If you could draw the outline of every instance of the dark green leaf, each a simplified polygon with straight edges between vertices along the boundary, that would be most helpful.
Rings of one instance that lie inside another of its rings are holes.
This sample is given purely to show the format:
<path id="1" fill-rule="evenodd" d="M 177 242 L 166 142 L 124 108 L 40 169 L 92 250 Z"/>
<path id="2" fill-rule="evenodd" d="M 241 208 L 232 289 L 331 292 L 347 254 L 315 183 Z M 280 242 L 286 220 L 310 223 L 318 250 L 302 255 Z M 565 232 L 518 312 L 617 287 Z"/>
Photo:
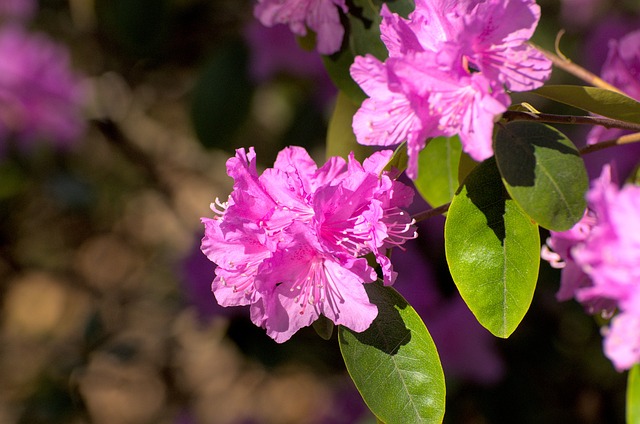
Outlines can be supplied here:
<path id="1" fill-rule="evenodd" d="M 566 85 L 546 85 L 531 92 L 541 96 L 597 114 L 606 117 L 625 121 L 640 124 L 640 103 L 633 99 L 624 95 L 615 92 L 600 88 L 593 87 Z"/>
<path id="2" fill-rule="evenodd" d="M 414 183 L 417 189 L 425 200 L 431 205 L 436 207 L 449 202 L 452 198 L 459 185 L 458 180 L 458 171 L 462 149 L 458 136 L 450 138 L 438 137 L 430 140 L 425 148 L 420 152 L 418 162 L 419 166 L 418 176 Z"/>
<path id="3" fill-rule="evenodd" d="M 585 194 L 588 188 L 588 178 L 583 161 L 574 145 L 561 132 L 547 125 L 531 122 L 514 121 L 499 128 L 495 139 L 494 150 L 497 164 L 508 192 L 524 211 L 542 227 L 556 231 L 568 230 L 582 218 L 586 205 Z"/>
<path id="4" fill-rule="evenodd" d="M 470 173 L 454 197 L 448 211 L 445 227 L 445 252 L 451 275 L 461 295 L 480 323 L 496 336 L 506 338 L 516 329 L 529 308 L 535 288 L 538 274 L 540 241 L 538 227 L 507 194 L 504 188 L 494 159 L 490 158 L 479 165 Z"/>
<path id="5" fill-rule="evenodd" d="M 371 302 L 378 306 L 378 316 L 367 330 L 361 333 L 357 333 L 343 327 L 339 329 L 340 348 L 348 371 L 355 384 L 368 406 L 380 421 L 389 424 L 424 423 L 442 423 L 445 405 L 445 381 L 438 354 L 432 339 L 424 324 L 413 308 L 393 289 L 376 283 L 365 285 Z"/>
<path id="6" fill-rule="evenodd" d="M 314 321 L 312 325 L 314 329 L 319 336 L 325 340 L 329 340 L 333 334 L 334 324 L 331 320 L 327 318 L 323 315 L 320 315 L 318 319 Z"/>

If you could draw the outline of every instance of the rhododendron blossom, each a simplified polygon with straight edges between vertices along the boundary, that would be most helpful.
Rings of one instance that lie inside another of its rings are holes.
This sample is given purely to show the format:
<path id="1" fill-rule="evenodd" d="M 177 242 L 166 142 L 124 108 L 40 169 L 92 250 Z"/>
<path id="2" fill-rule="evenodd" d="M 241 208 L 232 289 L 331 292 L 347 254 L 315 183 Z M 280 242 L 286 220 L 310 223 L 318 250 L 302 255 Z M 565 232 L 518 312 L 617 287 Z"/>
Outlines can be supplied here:
<path id="1" fill-rule="evenodd" d="M 309 28 L 316 33 L 317 51 L 322 54 L 332 54 L 339 50 L 344 36 L 344 29 L 340 21 L 339 9 L 346 13 L 348 9 L 344 0 L 259 0 L 254 10 L 255 15 L 265 26 L 273 26 L 277 24 L 286 24 L 295 35 L 305 36 Z"/>
<path id="2" fill-rule="evenodd" d="M 572 292 L 576 299 L 587 306 L 591 312 L 602 312 L 609 316 L 618 310 L 618 314 L 612 319 L 611 326 L 605 330 L 605 352 L 619 371 L 640 362 L 640 334 L 637 330 L 640 320 L 640 237 L 640 187 L 629 184 L 620 189 L 611 180 L 611 169 L 607 165 L 587 195 L 588 209 L 583 220 L 570 230 L 558 233 L 552 232 L 547 244 L 554 252 L 543 249 L 543 258 L 549 260 L 553 266 L 564 268 L 561 292 L 563 299 L 571 297 Z"/>
<path id="3" fill-rule="evenodd" d="M 368 96 L 354 117 L 353 126 L 358 142 L 369 145 L 394 145 L 407 139 L 409 158 L 408 175 L 415 179 L 417 171 L 417 156 L 429 137 L 459 135 L 465 151 L 476 160 L 484 160 L 492 155 L 492 134 L 494 121 L 511 103 L 506 91 L 526 91 L 540 87 L 550 74 L 551 62 L 527 43 L 540 18 L 540 10 L 533 0 L 499 0 L 477 1 L 417 0 L 415 9 L 406 20 L 393 13 L 383 3 L 382 10 L 381 37 L 389 52 L 389 57 L 384 63 L 370 55 L 357 57 L 351 68 L 351 75 Z"/>
<path id="4" fill-rule="evenodd" d="M 362 256 L 371 253 L 381 266 L 385 284 L 392 284 L 396 275 L 389 260 L 384 254 L 386 249 L 403 244 L 405 240 L 416 237 L 413 219 L 402 209 L 412 203 L 413 189 L 392 179 L 395 175 L 382 171 L 392 155 L 391 151 L 377 152 L 361 164 L 351 155 L 347 161 L 335 156 L 319 169 L 303 148 L 291 147 L 280 152 L 273 167 L 257 175 L 254 149 L 239 149 L 227 163 L 227 173 L 235 180 L 234 189 L 227 202 L 211 205 L 217 216 L 212 219 L 204 218 L 205 232 L 201 248 L 210 260 L 218 265 L 212 289 L 219 303 L 224 306 L 250 305 L 252 322 L 266 328 L 268 334 L 278 342 L 284 342 L 298 330 L 313 323 L 321 315 L 358 332 L 366 329 L 377 315 L 377 307 L 369 302 L 363 284 L 377 280 L 376 272 Z"/>

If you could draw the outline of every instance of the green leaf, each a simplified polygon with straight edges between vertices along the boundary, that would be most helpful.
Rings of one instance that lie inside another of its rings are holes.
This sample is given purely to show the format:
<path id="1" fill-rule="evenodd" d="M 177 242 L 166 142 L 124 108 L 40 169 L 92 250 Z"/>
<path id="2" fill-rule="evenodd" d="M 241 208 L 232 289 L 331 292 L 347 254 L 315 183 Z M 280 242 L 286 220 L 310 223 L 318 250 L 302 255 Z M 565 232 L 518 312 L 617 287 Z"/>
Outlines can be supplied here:
<path id="1" fill-rule="evenodd" d="M 425 423 L 441 423 L 444 415 L 445 403 L 445 383 L 443 371 L 435 345 L 423 322 L 413 308 L 392 287 L 385 287 L 378 283 L 365 284 L 371 302 L 378 306 L 378 315 L 369 328 L 363 332 L 357 333 L 341 326 L 339 330 L 339 339 L 340 347 L 348 372 L 367 405 L 380 421 L 388 424 Z"/>
<path id="2" fill-rule="evenodd" d="M 452 200 L 445 223 L 445 253 L 452 277 L 462 297 L 480 323 L 496 336 L 506 338 L 516 329 L 529 308 L 536 285 L 540 257 L 539 253 L 540 245 L 538 227 L 513 200 L 509 199 L 503 185 L 494 159 L 490 158 L 479 165 L 470 173 Z"/>
<path id="3" fill-rule="evenodd" d="M 331 117 L 328 125 L 326 145 L 326 157 L 340 156 L 346 159 L 350 152 L 354 152 L 355 157 L 361 161 L 371 153 L 368 147 L 358 144 L 352 128 L 352 118 L 358 107 L 344 92 L 339 91 L 333 113 Z"/>
<path id="4" fill-rule="evenodd" d="M 626 399 L 626 423 L 631 424 L 640 423 L 640 365 L 636 363 L 630 370 L 628 376 Z"/>
<path id="5" fill-rule="evenodd" d="M 547 85 L 534 90 L 532 93 L 587 111 L 606 117 L 623 121 L 640 124 L 640 103 L 629 97 L 615 92 L 600 88 L 593 87 L 566 85 Z"/>
<path id="6" fill-rule="evenodd" d="M 522 209 L 542 227 L 556 231 L 566 231 L 582 218 L 586 205 L 585 194 L 588 188 L 588 178 L 584 163 L 573 143 L 557 129 L 540 123 L 516 121 L 499 127 L 494 144 L 495 158 L 504 183 L 509 193 Z"/>
<path id="7" fill-rule="evenodd" d="M 318 319 L 313 322 L 312 326 L 318 335 L 325 340 L 330 340 L 332 336 L 334 327 L 334 323 L 323 315 L 320 315 Z"/>
<path id="8" fill-rule="evenodd" d="M 401 173 L 407 169 L 408 159 L 408 155 L 406 147 L 406 142 L 403 142 L 396 148 L 390 160 L 385 167 L 383 171 L 390 171 L 394 168 L 398 170 Z"/>
<path id="9" fill-rule="evenodd" d="M 451 138 L 441 137 L 433 138 L 419 154 L 418 163 L 418 175 L 414 183 L 417 189 L 424 199 L 431 205 L 435 207 L 448 203 L 453 197 L 459 185 L 458 178 L 458 172 L 462 149 L 459 138 L 456 136 Z"/>

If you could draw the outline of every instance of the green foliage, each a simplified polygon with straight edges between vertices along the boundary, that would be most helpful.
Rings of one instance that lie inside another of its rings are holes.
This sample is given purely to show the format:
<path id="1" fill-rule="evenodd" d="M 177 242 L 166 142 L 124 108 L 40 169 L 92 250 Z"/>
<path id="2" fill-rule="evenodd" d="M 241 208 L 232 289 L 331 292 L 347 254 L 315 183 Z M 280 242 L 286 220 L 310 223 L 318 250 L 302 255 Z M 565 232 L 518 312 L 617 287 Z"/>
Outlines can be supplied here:
<path id="1" fill-rule="evenodd" d="M 355 157 L 360 161 L 366 158 L 370 153 L 369 147 L 358 144 L 352 128 L 352 117 L 359 107 L 342 91 L 338 93 L 333 113 L 328 125 L 326 144 L 326 157 L 341 156 L 347 158 L 350 152 L 354 152 Z"/>
<path id="2" fill-rule="evenodd" d="M 495 161 L 492 157 L 483 162 L 470 173 L 454 197 L 448 211 L 445 227 L 445 253 L 452 277 L 461 295 L 480 323 L 496 336 L 506 338 L 516 329 L 529 308 L 536 285 L 540 257 L 539 253 L 540 245 L 538 227 L 507 194 L 503 186 Z"/>
<path id="3" fill-rule="evenodd" d="M 200 142 L 207 148 L 215 147 L 229 150 L 231 145 L 230 140 L 245 120 L 249 112 L 252 92 L 252 86 L 247 75 L 247 52 L 245 46 L 239 41 L 235 43 L 230 43 L 218 50 L 204 68 L 194 89 L 191 107 L 191 115 L 195 131 Z"/>
<path id="4" fill-rule="evenodd" d="M 588 179 L 584 163 L 573 143 L 557 130 L 549 126 L 537 123 L 516 121 L 500 127 L 496 135 L 494 146 L 495 158 L 504 183 L 510 195 L 526 213 L 542 227 L 556 231 L 568 230 L 582 218 L 586 205 L 585 194 L 588 188 Z"/>
<path id="5" fill-rule="evenodd" d="M 566 85 L 547 85 L 537 89 L 532 92 L 541 96 L 590 112 L 610 118 L 640 124 L 640 103 L 633 99 L 622 94 L 600 88 L 593 87 Z"/>
<path id="6" fill-rule="evenodd" d="M 388 424 L 423 423 L 441 423 L 444 415 L 445 403 L 445 382 L 443 372 L 435 345 L 423 322 L 412 307 L 392 288 L 383 286 L 379 282 L 365 285 L 371 302 L 378 306 L 378 316 L 367 330 L 359 334 L 343 327 L 339 327 L 339 337 L 340 347 L 347 369 L 357 388 L 370 409 L 380 421 Z"/>
<path id="7" fill-rule="evenodd" d="M 626 397 L 626 422 L 629 424 L 640 423 L 640 364 L 636 364 L 629 370 Z"/>
<path id="8" fill-rule="evenodd" d="M 367 97 L 350 76 L 349 69 L 353 63 L 356 56 L 363 56 L 367 54 L 371 54 L 381 60 L 386 59 L 388 52 L 381 40 L 379 27 L 381 20 L 379 12 L 383 2 L 379 0 L 354 0 L 348 18 L 349 24 L 342 50 L 332 55 L 323 57 L 323 61 L 331 79 L 339 89 L 352 99 L 355 103 L 359 104 Z M 390 10 L 405 16 L 415 7 L 412 0 L 395 0 L 386 2 Z"/>
<path id="9" fill-rule="evenodd" d="M 458 136 L 450 138 L 438 137 L 430 140 L 425 148 L 420 152 L 418 161 L 419 167 L 418 177 L 414 182 L 416 188 L 425 200 L 431 205 L 435 207 L 448 203 L 453 197 L 459 185 L 458 176 L 462 148 Z"/>

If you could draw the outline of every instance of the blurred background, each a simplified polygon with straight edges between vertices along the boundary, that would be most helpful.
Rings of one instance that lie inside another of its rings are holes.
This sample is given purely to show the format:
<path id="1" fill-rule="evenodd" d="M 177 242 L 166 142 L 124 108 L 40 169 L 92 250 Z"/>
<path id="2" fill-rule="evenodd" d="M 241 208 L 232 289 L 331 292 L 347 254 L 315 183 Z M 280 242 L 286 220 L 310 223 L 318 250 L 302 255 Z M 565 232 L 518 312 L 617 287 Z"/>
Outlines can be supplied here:
<path id="1" fill-rule="evenodd" d="M 198 218 L 212 215 L 208 205 L 217 197 L 225 200 L 233 183 L 226 175 L 225 162 L 235 148 L 255 146 L 261 167 L 270 166 L 279 150 L 288 145 L 303 145 L 323 164 L 325 135 L 336 92 L 315 52 L 303 50 L 286 27 L 264 28 L 252 16 L 253 1 L 245 0 L 0 0 L 0 424 L 88 423 L 111 424 L 200 424 L 375 423 L 346 374 L 335 337 L 326 342 L 307 328 L 280 346 L 250 322 L 246 308 L 220 308 L 209 290 L 215 267 L 198 251 L 203 229 Z M 496 339 L 479 326 L 456 293 L 444 261 L 442 216 L 420 224 L 420 238 L 392 256 L 400 275 L 395 286 L 422 315 L 438 346 L 447 378 L 446 423 L 623 423 L 626 374 L 617 373 L 602 352 L 598 323 L 574 302 L 558 303 L 555 298 L 560 274 L 544 264 L 530 312 L 510 340 Z M 568 30 L 561 43 L 563 53 L 597 73 L 606 57 L 608 40 L 640 28 L 639 7 L 635 1 L 577 0 L 545 1 L 536 41 L 551 50 L 559 28 Z M 591 175 L 598 175 L 605 154 L 587 160 Z M 584 143 L 585 129 L 566 129 L 578 144 Z M 620 150 L 610 154 L 638 159 L 638 150 Z M 535 100 L 538 110 L 561 112 L 556 106 Z M 557 70 L 553 82 L 578 82 Z M 417 201 L 415 211 L 429 207 Z"/>

